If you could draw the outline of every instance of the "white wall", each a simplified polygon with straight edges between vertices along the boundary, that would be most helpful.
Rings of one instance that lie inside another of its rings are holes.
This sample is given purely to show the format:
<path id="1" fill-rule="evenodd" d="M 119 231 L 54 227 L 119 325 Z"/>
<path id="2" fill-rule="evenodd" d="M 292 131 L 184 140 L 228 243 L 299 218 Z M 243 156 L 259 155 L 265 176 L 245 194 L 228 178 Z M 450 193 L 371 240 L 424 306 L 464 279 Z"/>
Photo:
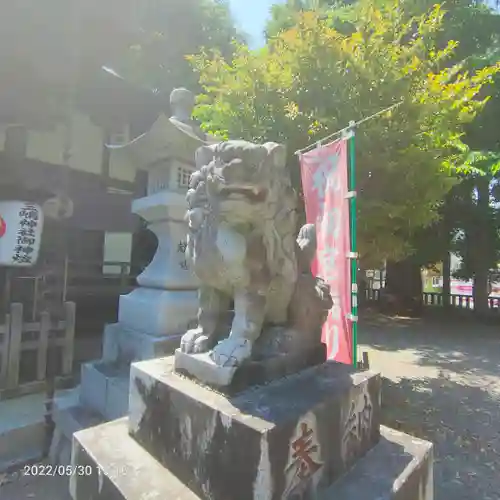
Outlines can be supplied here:
<path id="1" fill-rule="evenodd" d="M 132 165 L 126 155 L 121 154 L 116 154 L 112 151 L 110 155 L 109 173 L 110 177 L 120 180 L 131 182 L 135 181 L 136 169 Z"/>
<path id="2" fill-rule="evenodd" d="M 450 252 L 450 265 L 452 274 L 454 272 L 461 266 L 462 260 L 459 256 L 455 254 Z"/>
<path id="3" fill-rule="evenodd" d="M 122 262 L 129 263 L 131 262 L 132 245 L 132 233 L 125 233 L 105 232 L 104 253 L 104 261 Z M 120 266 L 103 265 L 103 274 L 120 274 Z"/>
<path id="4" fill-rule="evenodd" d="M 97 174 L 101 173 L 102 154 L 104 138 L 104 133 L 102 129 L 92 123 L 89 117 L 77 112 L 73 115 L 71 129 L 71 155 L 69 163 L 69 167 L 76 170 Z M 63 158 L 66 136 L 65 124 L 60 124 L 52 130 L 41 131 L 37 130 L 28 131 L 27 152 L 27 158 L 59 165 L 63 164 Z M 115 179 L 132 182 L 135 178 L 135 168 L 121 156 L 111 154 L 110 163 L 110 176 Z M 0 134 L 0 150 L 3 150 L 5 141 L 5 129 L 1 129 Z"/>

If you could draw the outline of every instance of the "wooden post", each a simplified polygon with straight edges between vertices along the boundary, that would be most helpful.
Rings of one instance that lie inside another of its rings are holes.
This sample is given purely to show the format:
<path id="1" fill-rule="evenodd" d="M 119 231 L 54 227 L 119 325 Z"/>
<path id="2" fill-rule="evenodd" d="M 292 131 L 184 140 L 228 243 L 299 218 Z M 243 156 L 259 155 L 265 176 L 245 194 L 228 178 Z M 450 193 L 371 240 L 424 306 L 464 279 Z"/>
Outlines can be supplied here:
<path id="1" fill-rule="evenodd" d="M 67 302 L 64 304 L 65 312 L 65 318 L 64 323 L 65 327 L 64 342 L 62 362 L 62 375 L 71 375 L 73 367 L 74 347 L 75 326 L 76 318 L 76 304 L 73 302 Z"/>
<path id="2" fill-rule="evenodd" d="M 448 311 L 451 307 L 451 300 L 450 302 L 451 294 L 451 253 L 448 251 L 446 251 L 443 257 L 443 261 L 442 265 L 443 269 L 443 282 L 442 291 L 443 307 Z"/>
<path id="3" fill-rule="evenodd" d="M 38 302 L 39 292 L 39 281 L 40 277 L 39 276 L 35 276 L 34 281 L 34 285 L 33 304 L 32 317 L 32 321 L 35 322 L 37 317 Z"/>
<path id="4" fill-rule="evenodd" d="M 120 265 L 120 286 L 123 290 L 127 285 L 128 275 L 128 264 L 122 263 Z"/>
<path id="5" fill-rule="evenodd" d="M 41 381 L 45 380 L 47 371 L 47 359 L 49 343 L 51 324 L 50 315 L 47 311 L 43 311 L 41 315 L 40 322 L 40 330 L 39 343 L 37 355 L 37 380 Z"/>
<path id="6" fill-rule="evenodd" d="M 10 331 L 9 348 L 8 363 L 7 386 L 9 388 L 16 388 L 19 383 L 20 355 L 21 357 L 23 318 L 23 305 L 20 303 L 12 303 L 10 309 Z"/>
<path id="7" fill-rule="evenodd" d="M 10 338 L 10 314 L 5 314 L 5 322 L 3 326 L 2 324 L 3 341 L 0 345 L 0 388 L 5 387 L 7 381 L 8 367 L 9 344 Z"/>
<path id="8" fill-rule="evenodd" d="M 364 351 L 362 354 L 363 360 L 363 368 L 367 370 L 369 370 L 370 369 L 369 356 L 368 352 Z"/>
<path id="9" fill-rule="evenodd" d="M 62 302 L 65 303 L 67 295 L 68 279 L 69 265 L 69 261 L 67 253 L 66 254 L 64 261 L 64 268 L 63 283 Z"/>
<path id="10" fill-rule="evenodd" d="M 8 315 L 9 307 L 11 302 L 12 290 L 12 268 L 6 268 L 5 271 L 4 295 L 3 298 L 3 312 Z"/>

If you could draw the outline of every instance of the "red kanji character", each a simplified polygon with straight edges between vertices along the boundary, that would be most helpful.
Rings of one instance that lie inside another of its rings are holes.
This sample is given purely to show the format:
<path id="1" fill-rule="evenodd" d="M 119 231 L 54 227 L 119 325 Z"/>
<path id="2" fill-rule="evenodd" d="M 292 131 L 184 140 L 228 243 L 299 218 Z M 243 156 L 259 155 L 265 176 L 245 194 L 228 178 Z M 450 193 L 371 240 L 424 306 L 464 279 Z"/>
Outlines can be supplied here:
<path id="1" fill-rule="evenodd" d="M 313 430 L 309 428 L 306 423 L 301 423 L 301 436 L 295 440 L 292 444 L 294 464 L 297 468 L 297 475 L 301 480 L 309 478 L 321 468 L 321 464 L 316 463 L 312 458 L 311 454 L 318 451 L 318 445 L 313 443 Z"/>

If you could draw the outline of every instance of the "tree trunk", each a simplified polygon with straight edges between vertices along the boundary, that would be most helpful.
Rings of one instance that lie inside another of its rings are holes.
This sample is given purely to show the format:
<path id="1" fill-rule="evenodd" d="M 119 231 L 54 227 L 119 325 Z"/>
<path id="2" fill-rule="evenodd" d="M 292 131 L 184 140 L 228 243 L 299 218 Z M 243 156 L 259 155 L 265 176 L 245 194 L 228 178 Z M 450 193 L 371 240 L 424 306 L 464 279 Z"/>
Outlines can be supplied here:
<path id="1" fill-rule="evenodd" d="M 443 281 L 442 290 L 442 294 L 443 306 L 446 310 L 450 308 L 451 286 L 451 256 L 448 250 L 443 257 L 442 266 Z"/>
<path id="2" fill-rule="evenodd" d="M 489 178 L 485 176 L 477 179 L 477 208 L 480 216 L 479 219 L 481 227 L 477 228 L 474 235 L 475 241 L 471 242 L 470 246 L 474 251 L 474 284 L 473 288 L 474 310 L 476 315 L 481 317 L 487 315 L 489 311 L 488 301 L 489 293 L 488 287 L 489 267 L 489 261 L 488 257 L 490 244 L 487 223 L 488 225 L 489 199 Z"/>
<path id="3" fill-rule="evenodd" d="M 487 315 L 489 311 L 488 299 L 489 295 L 488 290 L 488 276 L 489 274 L 487 269 L 477 269 L 474 275 L 473 297 L 474 301 L 474 310 L 477 316 L 483 317 Z"/>
<path id="4" fill-rule="evenodd" d="M 421 314 L 423 303 L 423 290 L 421 273 L 421 269 L 417 262 L 411 258 L 398 262 L 387 262 L 386 271 L 386 287 L 384 293 L 384 297 L 382 306 L 389 312 L 395 314 L 417 316 Z"/>

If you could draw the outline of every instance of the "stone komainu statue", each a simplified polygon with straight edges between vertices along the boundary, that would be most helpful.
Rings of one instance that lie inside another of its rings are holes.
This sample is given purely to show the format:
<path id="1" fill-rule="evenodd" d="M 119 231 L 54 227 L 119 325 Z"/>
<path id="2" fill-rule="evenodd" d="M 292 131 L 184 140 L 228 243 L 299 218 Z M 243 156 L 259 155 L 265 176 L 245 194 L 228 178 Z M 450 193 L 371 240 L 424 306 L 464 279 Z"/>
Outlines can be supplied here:
<path id="1" fill-rule="evenodd" d="M 291 329 L 297 326 L 315 330 L 300 334 L 317 336 L 332 304 L 327 285 L 311 276 L 308 269 L 316 247 L 314 226 L 305 226 L 301 231 L 301 237 L 296 242 L 296 215 L 297 201 L 286 165 L 286 152 L 284 146 L 274 143 L 259 145 L 243 141 L 229 141 L 199 148 L 196 155 L 197 171 L 192 175 L 187 196 L 188 240 L 186 254 L 190 266 L 200 280 L 198 326 L 184 335 L 181 342 L 182 351 L 190 354 L 211 351 L 212 361 L 221 366 L 238 366 L 252 355 L 256 342 L 264 331 L 274 332 L 277 326 Z M 221 339 L 219 335 L 227 333 L 223 322 L 232 300 L 234 300 L 234 317 L 228 338 Z M 313 304 L 314 313 L 306 307 L 307 319 L 296 312 L 307 303 L 305 293 Z"/>

